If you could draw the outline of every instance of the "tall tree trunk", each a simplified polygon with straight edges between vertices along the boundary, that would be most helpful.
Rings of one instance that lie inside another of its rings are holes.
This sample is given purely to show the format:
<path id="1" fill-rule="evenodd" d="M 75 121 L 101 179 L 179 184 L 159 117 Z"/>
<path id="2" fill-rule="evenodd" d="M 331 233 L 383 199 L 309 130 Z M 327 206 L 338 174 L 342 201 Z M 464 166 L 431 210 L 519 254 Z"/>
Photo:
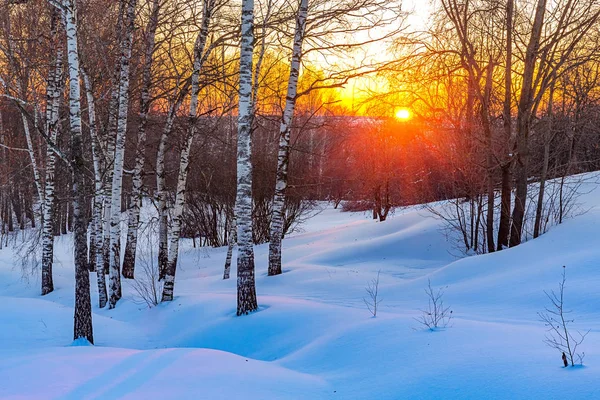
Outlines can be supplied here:
<path id="1" fill-rule="evenodd" d="M 285 107 L 280 128 L 279 146 L 275 190 L 273 201 L 270 235 L 268 276 L 282 274 L 281 250 L 284 227 L 285 211 L 284 207 L 286 190 L 288 182 L 288 169 L 290 153 L 290 136 L 297 95 L 297 91 L 302 55 L 302 47 L 308 10 L 308 0 L 300 0 L 300 5 L 297 16 L 291 63 L 290 75 L 289 75 Z"/>
<path id="2" fill-rule="evenodd" d="M 95 101 L 93 96 L 93 92 L 90 80 L 86 73 L 82 69 L 82 74 L 85 86 L 88 106 L 89 122 L 89 127 L 92 145 L 92 153 L 94 169 L 94 183 L 95 191 L 93 201 L 93 226 L 96 231 L 94 239 L 94 243 L 90 237 L 90 259 L 94 261 L 95 270 L 97 275 L 97 282 L 99 298 L 99 307 L 104 308 L 108 300 L 106 286 L 104 265 L 102 257 L 103 241 L 103 231 L 102 212 L 103 204 L 106 200 L 104 196 L 101 167 L 102 155 L 96 127 L 96 122 Z"/>
<path id="3" fill-rule="evenodd" d="M 120 247 L 121 231 L 120 227 L 121 217 L 121 204 L 123 169 L 127 124 L 129 93 L 129 75 L 135 17 L 135 8 L 138 0 L 128 0 L 127 7 L 127 15 L 122 43 L 121 42 L 119 105 L 118 110 L 117 127 L 111 196 L 110 235 L 110 258 L 109 281 L 109 309 L 114 308 L 121 297 L 120 266 Z"/>
<path id="4" fill-rule="evenodd" d="M 86 338 L 93 345 L 93 334 L 89 274 L 87 267 L 87 225 L 84 212 L 85 196 L 84 190 L 85 168 L 81 124 L 80 81 L 79 61 L 77 41 L 77 25 L 75 0 L 64 0 L 64 9 L 66 25 L 69 72 L 69 99 L 72 159 L 71 163 L 73 171 L 73 202 L 74 224 L 75 272 L 76 283 L 74 321 L 74 339 Z"/>
<path id="5" fill-rule="evenodd" d="M 527 195 L 529 150 L 529 133 L 534 93 L 533 79 L 544 18 L 546 4 L 546 0 L 538 0 L 533 25 L 532 31 L 526 52 L 523 73 L 523 79 L 518 107 L 517 124 L 517 134 L 516 153 L 515 172 L 516 182 L 515 205 L 513 209 L 512 218 L 511 232 L 509 244 L 512 247 L 521 243 L 525 214 Z"/>
<path id="6" fill-rule="evenodd" d="M 166 272 L 168 260 L 168 226 L 167 203 L 167 196 L 165 184 L 166 179 L 165 168 L 165 158 L 167 141 L 171 131 L 176 114 L 175 108 L 176 102 L 171 107 L 165 126 L 162 133 L 158 148 L 156 165 L 157 193 L 157 199 L 159 223 L 159 242 L 158 257 L 159 279 L 163 279 Z"/>
<path id="7" fill-rule="evenodd" d="M 487 180 L 486 231 L 486 237 L 487 251 L 490 253 L 495 251 L 494 238 L 494 222 L 495 200 L 495 176 L 494 153 L 490 117 L 490 107 L 493 78 L 494 63 L 490 55 L 486 73 L 486 79 L 482 104 L 481 105 L 481 114 L 482 124 L 485 134 L 487 151 L 486 158 Z"/>
<path id="8" fill-rule="evenodd" d="M 510 143 L 512 136 L 512 118 L 511 113 L 512 91 L 512 47 L 514 0 L 507 0 L 506 11 L 506 57 L 504 77 L 505 83 L 504 101 L 503 108 L 503 117 L 505 148 L 506 155 L 509 158 L 507 162 L 501 166 L 501 202 L 497 244 L 497 250 L 501 250 L 507 247 L 509 243 L 510 223 L 510 215 L 512 191 L 511 176 L 512 158 L 509 154 L 510 150 Z"/>
<path id="9" fill-rule="evenodd" d="M 55 176 L 56 156 L 53 150 L 47 145 L 46 156 L 46 164 L 44 188 L 44 196 L 42 206 L 42 296 L 51 292 L 54 290 L 52 273 L 54 241 L 53 222 L 55 195 Z M 49 74 L 48 79 L 46 114 L 46 132 L 49 138 L 55 143 L 58 135 L 59 122 L 59 108 L 63 85 L 63 48 L 57 41 L 59 20 L 58 12 L 54 9 L 53 20 L 52 35 L 56 54 L 53 68 Z"/>
<path id="10" fill-rule="evenodd" d="M 196 132 L 198 105 L 198 99 L 200 88 L 200 71 L 206 58 L 205 49 L 208 36 L 214 3 L 210 0 L 204 0 L 203 5 L 203 12 L 201 28 L 196 40 L 194 47 L 194 60 L 193 71 L 191 81 L 191 93 L 189 115 L 188 117 L 189 123 L 186 142 L 181 151 L 175 202 L 172 212 L 172 226 L 168 251 L 168 259 L 166 271 L 164 277 L 163 293 L 161 301 L 173 301 L 174 282 L 178 257 L 179 242 L 185 201 L 186 188 L 189 163 L 189 155 Z"/>
<path id="11" fill-rule="evenodd" d="M 143 178 L 142 174 L 145 160 L 146 128 L 150 103 L 150 88 L 152 81 L 152 61 L 155 48 L 155 39 L 158 22 L 160 7 L 160 0 L 153 0 L 153 6 L 151 16 L 147 26 L 145 56 L 141 94 L 136 152 L 136 158 L 133 176 L 132 199 L 132 203 L 128 213 L 128 226 L 127 239 L 124 254 L 122 273 L 125 278 L 134 278 L 137 242 L 140 214 L 140 210 L 143 198 L 142 194 Z"/>
<path id="12" fill-rule="evenodd" d="M 165 157 L 168 139 L 172 131 L 173 125 L 179 109 L 188 91 L 189 85 L 186 83 L 175 102 L 171 106 L 160 139 L 157 153 L 156 164 L 156 184 L 157 202 L 159 218 L 159 242 L 158 257 L 159 279 L 163 280 L 166 273 L 168 261 L 168 212 L 167 201 L 166 182 Z"/>
<path id="13" fill-rule="evenodd" d="M 238 125 L 237 168 L 237 190 L 235 211 L 237 222 L 238 251 L 237 264 L 237 316 L 247 314 L 256 310 L 258 306 L 256 297 L 254 257 L 252 236 L 253 231 L 252 214 L 252 178 L 251 149 L 252 113 L 253 109 L 252 96 L 252 76 L 254 37 L 254 0 L 242 0 L 241 34 L 239 106 Z"/>
<path id="14" fill-rule="evenodd" d="M 111 196 L 112 192 L 111 187 L 113 180 L 117 123 L 119 111 L 119 103 L 121 67 L 121 62 L 115 62 L 112 80 L 111 97 L 109 102 L 108 115 L 106 146 L 105 169 L 103 185 L 103 197 L 104 201 L 103 210 L 103 228 L 102 251 L 101 255 L 105 274 L 109 274 L 110 268 L 110 237 L 111 209 L 112 205 Z M 119 4 L 118 19 L 116 29 L 117 42 L 121 44 L 123 33 L 123 24 L 126 0 L 120 0 Z M 119 240 L 116 245 L 121 245 Z"/>

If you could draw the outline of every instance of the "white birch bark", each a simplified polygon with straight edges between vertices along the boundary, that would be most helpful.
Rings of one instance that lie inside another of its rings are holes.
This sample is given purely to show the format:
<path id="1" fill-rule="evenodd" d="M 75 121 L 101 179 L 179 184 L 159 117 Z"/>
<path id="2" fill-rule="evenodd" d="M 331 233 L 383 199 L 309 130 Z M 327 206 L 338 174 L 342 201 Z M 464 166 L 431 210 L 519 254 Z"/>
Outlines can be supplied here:
<path id="1" fill-rule="evenodd" d="M 157 152 L 156 171 L 156 178 L 157 200 L 159 219 L 159 244 L 158 255 L 159 279 L 163 280 L 166 273 L 168 261 L 168 219 L 167 196 L 165 182 L 166 177 L 165 170 L 165 157 L 167 146 L 167 142 L 172 130 L 175 119 L 188 90 L 188 85 L 186 84 L 177 99 L 171 106 L 168 113 L 166 122 L 161 135 Z"/>
<path id="2" fill-rule="evenodd" d="M 259 88 L 260 88 L 260 73 L 267 48 L 266 33 L 272 14 L 273 8 L 273 0 L 267 0 L 266 9 L 260 28 L 261 41 L 255 67 L 254 68 L 252 90 L 252 118 L 250 125 L 252 126 L 255 115 Z M 237 226 L 234 209 L 231 231 L 229 235 L 227 255 L 224 267 L 224 272 L 223 279 L 229 279 L 234 245 L 237 243 Z"/>
<path id="3" fill-rule="evenodd" d="M 275 190 L 272 209 L 272 217 L 270 231 L 269 258 L 268 276 L 282 274 L 281 257 L 281 243 L 283 236 L 285 212 L 284 208 L 285 196 L 288 180 L 288 169 L 290 153 L 290 134 L 297 96 L 297 90 L 302 54 L 302 47 L 308 10 L 308 0 L 301 0 L 297 16 L 291 62 L 291 66 L 287 89 L 286 102 L 280 127 L 280 136 Z"/>
<path id="4" fill-rule="evenodd" d="M 253 110 L 252 97 L 252 77 L 254 38 L 254 0 L 242 0 L 241 33 L 239 104 L 238 108 L 237 169 L 237 190 L 235 212 L 237 223 L 238 254 L 237 259 L 237 315 L 242 315 L 254 311 L 258 308 L 256 297 L 253 242 L 252 235 L 252 181 L 251 146 L 252 114 Z"/>
<path id="5" fill-rule="evenodd" d="M 76 291 L 75 296 L 74 331 L 74 339 L 84 338 L 93 344 L 93 335 L 89 275 L 87 268 L 87 226 L 85 222 L 84 208 L 85 200 L 84 185 L 85 163 L 83 156 L 82 133 L 81 126 L 80 77 L 77 38 L 77 25 L 75 0 L 64 0 L 61 2 L 66 24 L 68 61 L 69 69 L 69 104 L 70 124 L 72 143 L 73 195 L 75 265 Z"/>
<path id="6" fill-rule="evenodd" d="M 143 177 L 142 175 L 145 161 L 146 129 L 150 104 L 150 88 L 152 80 L 152 61 L 155 48 L 155 39 L 158 22 L 160 7 L 160 0 L 153 0 L 152 10 L 147 27 L 145 53 L 145 59 L 143 73 L 139 117 L 139 121 L 136 151 L 136 158 L 133 175 L 132 202 L 128 212 L 128 227 L 126 244 L 124 254 L 122 273 L 125 278 L 134 279 L 135 264 L 140 213 L 143 198 L 142 193 Z"/>
<path id="7" fill-rule="evenodd" d="M 190 106 L 188 118 L 189 122 L 188 130 L 185 144 L 181 151 L 175 202 L 172 212 L 172 224 L 171 233 L 169 238 L 168 259 L 167 266 L 164 278 L 163 292 L 161 301 L 173 301 L 174 282 L 177 264 L 180 234 L 182 222 L 183 210 L 185 203 L 185 196 L 189 163 L 189 155 L 196 132 L 196 128 L 198 107 L 198 99 L 200 87 L 199 81 L 200 73 L 203 63 L 206 58 L 205 49 L 208 36 L 214 3 L 212 0 L 204 0 L 201 27 L 194 46 L 194 59 L 192 76 L 191 81 L 191 91 Z"/>
<path id="8" fill-rule="evenodd" d="M 120 227 L 121 217 L 121 204 L 123 169 L 126 134 L 129 97 L 129 75 L 135 15 L 136 0 L 128 0 L 127 15 L 125 27 L 125 31 L 121 45 L 119 102 L 117 124 L 117 132 L 115 146 L 115 152 L 111 193 L 110 236 L 109 294 L 109 309 L 114 308 L 121 297 L 120 266 L 120 247 L 121 231 Z"/>
<path id="9" fill-rule="evenodd" d="M 119 110 L 119 102 L 121 66 L 121 62 L 116 62 L 114 66 L 112 81 L 111 96 L 109 104 L 107 129 L 105 163 L 104 179 L 103 184 L 103 195 L 104 200 L 103 211 L 103 229 L 102 249 L 101 256 L 105 274 L 109 274 L 110 266 L 110 234 L 112 185 L 116 138 L 117 122 Z M 122 36 L 124 13 L 126 0 L 120 0 L 119 5 L 118 19 L 116 29 L 118 43 L 122 43 Z M 121 243 L 117 241 L 117 246 Z"/>
<path id="10" fill-rule="evenodd" d="M 167 142 L 173 127 L 174 120 L 177 114 L 177 110 L 181 104 L 180 100 L 171 106 L 159 143 L 157 154 L 156 169 L 156 176 L 157 200 L 159 219 L 159 244 L 158 255 L 159 279 L 163 279 L 166 272 L 168 260 L 168 229 L 167 196 L 165 182 L 166 178 L 165 173 L 165 158 Z M 180 97 L 181 101 L 184 98 Z"/>
<path id="11" fill-rule="evenodd" d="M 89 77 L 83 68 L 80 68 L 85 90 L 88 108 L 88 118 L 92 152 L 92 156 L 94 172 L 94 193 L 92 219 L 93 232 L 90 234 L 90 257 L 93 261 L 94 267 L 98 261 L 98 251 L 102 246 L 102 227 L 101 223 L 103 198 L 102 185 L 102 158 L 103 158 L 98 136 L 96 111 L 95 110 L 95 102 L 92 85 Z M 93 246 L 95 251 L 91 250 Z"/>
<path id="12" fill-rule="evenodd" d="M 236 219 L 235 216 L 232 218 L 230 230 L 228 238 L 228 246 L 225 264 L 224 269 L 223 279 L 225 280 L 230 278 L 230 273 L 233 251 L 233 249 L 237 241 L 236 233 L 237 227 Z"/>
<path id="13" fill-rule="evenodd" d="M 97 282 L 99 298 L 99 308 L 105 308 L 107 301 L 107 292 L 106 287 L 104 265 L 102 261 L 103 238 L 102 225 L 102 210 L 104 199 L 101 164 L 102 158 L 101 149 L 97 133 L 95 103 L 92 86 L 88 75 L 82 70 L 82 76 L 84 81 L 88 106 L 89 123 L 89 127 L 92 145 L 92 154 L 94 170 L 94 184 L 95 190 L 93 202 L 93 220 L 92 224 L 95 231 L 94 235 L 90 237 L 90 258 L 95 260 L 94 264 L 97 277 Z"/>
<path id="14" fill-rule="evenodd" d="M 46 156 L 46 163 L 44 187 L 44 196 L 42 204 L 42 295 L 52 292 L 54 288 L 52 275 L 53 259 L 54 234 L 53 229 L 53 212 L 55 193 L 55 175 L 56 153 L 47 145 Z M 58 126 L 59 108 L 63 85 L 63 67 L 62 63 L 63 55 L 63 49 L 61 45 L 57 43 L 55 60 L 53 70 L 49 73 L 48 82 L 46 112 L 46 132 L 51 141 L 55 143 L 58 135 Z M 58 13 L 54 18 L 53 37 L 57 36 L 57 27 L 59 20 Z"/>

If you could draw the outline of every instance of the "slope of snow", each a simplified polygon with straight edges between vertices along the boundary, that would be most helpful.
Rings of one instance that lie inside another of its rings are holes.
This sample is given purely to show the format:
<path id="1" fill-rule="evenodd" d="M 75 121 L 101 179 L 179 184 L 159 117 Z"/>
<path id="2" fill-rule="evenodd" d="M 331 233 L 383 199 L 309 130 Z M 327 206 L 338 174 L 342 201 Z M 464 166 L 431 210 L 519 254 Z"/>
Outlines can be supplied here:
<path id="1" fill-rule="evenodd" d="M 69 237 L 57 240 L 54 292 L 41 298 L 36 276 L 25 282 L 10 250 L 0 250 L 0 399 L 112 399 L 116 398 L 235 399 L 510 399 L 599 398 L 600 358 L 600 235 L 600 191 L 591 183 L 588 192 L 581 200 L 590 211 L 519 247 L 494 254 L 456 259 L 438 221 L 419 208 L 400 209 L 385 223 L 376 223 L 362 213 L 342 213 L 329 207 L 306 223 L 302 231 L 284 240 L 284 275 L 266 277 L 268 245 L 256 246 L 257 288 L 260 310 L 252 315 L 235 317 L 235 279 L 221 280 L 226 249 L 194 249 L 189 241 L 183 241 L 173 303 L 149 309 L 136 300 L 130 282 L 124 281 L 124 297 L 115 310 L 94 309 L 94 331 L 96 346 L 78 346 L 71 342 L 74 289 Z M 536 314 L 548 304 L 543 291 L 556 289 L 564 264 L 567 269 L 566 301 L 576 329 L 592 330 L 581 348 L 586 354 L 584 368 L 561 368 L 560 354 L 543 343 L 545 328 Z M 453 308 L 452 327 L 432 332 L 423 330 L 414 319 L 428 302 L 424 292 L 428 278 L 434 287 L 446 287 L 445 303 Z M 371 317 L 364 304 L 365 286 L 379 271 L 382 302 L 377 318 Z M 94 286 L 92 300 L 98 304 Z"/>

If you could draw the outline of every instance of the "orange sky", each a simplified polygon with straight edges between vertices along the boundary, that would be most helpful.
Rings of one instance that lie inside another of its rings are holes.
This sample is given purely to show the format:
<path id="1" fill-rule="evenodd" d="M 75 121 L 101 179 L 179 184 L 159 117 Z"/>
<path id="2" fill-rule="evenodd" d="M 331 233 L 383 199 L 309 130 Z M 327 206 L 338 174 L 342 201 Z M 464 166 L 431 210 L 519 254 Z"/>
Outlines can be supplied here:
<path id="1" fill-rule="evenodd" d="M 379 93 L 387 91 L 387 84 L 383 78 L 372 75 L 351 79 L 345 87 L 339 90 L 339 95 L 343 105 L 348 109 L 360 114 L 365 113 L 364 107 L 360 105 L 369 97 L 369 93 Z M 403 9 L 410 13 L 405 23 L 407 31 L 424 30 L 428 20 L 431 7 L 431 0 L 405 0 L 403 3 Z M 360 50 L 355 57 L 355 65 L 365 60 L 370 61 L 389 61 L 394 56 L 389 50 L 390 43 L 372 43 Z M 397 110 L 390 110 L 391 115 Z M 397 107 L 403 107 L 400 103 Z"/>

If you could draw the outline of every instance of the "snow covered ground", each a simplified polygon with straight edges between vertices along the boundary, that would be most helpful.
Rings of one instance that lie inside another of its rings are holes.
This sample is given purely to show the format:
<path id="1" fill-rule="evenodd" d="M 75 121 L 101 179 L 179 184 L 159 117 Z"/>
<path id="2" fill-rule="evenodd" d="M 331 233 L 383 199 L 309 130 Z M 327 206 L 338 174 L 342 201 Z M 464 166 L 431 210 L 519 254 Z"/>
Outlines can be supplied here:
<path id="1" fill-rule="evenodd" d="M 130 282 L 124 282 L 124 297 L 115 310 L 98 309 L 95 288 L 93 294 L 95 347 L 71 344 L 74 289 L 69 238 L 57 240 L 54 293 L 39 297 L 39 282 L 34 278 L 25 282 L 10 250 L 0 250 L 0 399 L 380 399 L 600 399 L 600 191 L 592 187 L 582 200 L 588 212 L 519 247 L 494 254 L 456 259 L 437 221 L 416 207 L 398 211 L 384 223 L 374 222 L 365 215 L 328 209 L 311 219 L 301 233 L 284 240 L 284 275 L 267 278 L 267 244 L 256 248 L 257 282 L 260 310 L 249 316 L 235 317 L 235 279 L 221 280 L 226 249 L 193 249 L 189 240 L 183 243 L 175 289 L 176 301 L 150 309 L 136 301 Z M 536 314 L 548 304 L 543 291 L 557 288 L 563 264 L 567 266 L 566 301 L 574 319 L 573 329 L 592 330 L 583 345 L 586 367 L 561 369 L 560 354 L 543 343 L 545 328 Z M 428 302 L 424 292 L 428 278 L 434 287 L 446 287 L 445 303 L 451 307 L 454 317 L 450 328 L 425 332 L 414 319 Z M 366 284 L 378 274 L 381 270 L 380 293 L 383 300 L 376 318 L 371 317 L 363 302 Z"/>

